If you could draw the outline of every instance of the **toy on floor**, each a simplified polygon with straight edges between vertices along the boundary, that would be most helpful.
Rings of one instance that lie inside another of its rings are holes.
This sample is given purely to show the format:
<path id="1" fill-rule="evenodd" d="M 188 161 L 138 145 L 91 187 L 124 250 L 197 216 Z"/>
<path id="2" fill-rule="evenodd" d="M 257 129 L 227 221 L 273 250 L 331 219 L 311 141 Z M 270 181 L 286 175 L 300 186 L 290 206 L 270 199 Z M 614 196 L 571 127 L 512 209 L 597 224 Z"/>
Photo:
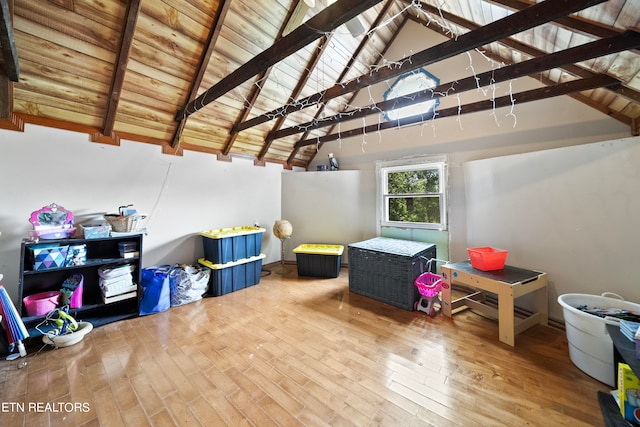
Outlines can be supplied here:
<path id="1" fill-rule="evenodd" d="M 83 339 L 85 335 L 93 329 L 92 323 L 82 321 L 78 322 L 68 312 L 68 306 L 55 309 L 48 313 L 44 321 L 35 328 L 43 334 L 42 338 L 44 343 L 51 345 L 57 348 L 69 346 L 77 343 Z M 52 328 L 46 331 L 40 328 L 46 327 Z"/>
<path id="2" fill-rule="evenodd" d="M 418 289 L 421 296 L 419 300 L 414 305 L 414 310 L 427 313 L 430 317 L 434 317 L 441 307 L 441 301 L 439 295 L 442 289 L 442 276 L 430 272 L 432 262 L 448 262 L 434 258 L 427 261 L 427 272 L 422 273 L 415 279 L 414 284 Z"/>
<path id="3" fill-rule="evenodd" d="M 429 316 L 434 317 L 441 303 L 439 296 L 442 288 L 441 281 L 442 277 L 430 272 L 424 272 L 413 282 L 418 289 L 421 295 L 420 299 L 414 305 L 414 309 L 418 311 L 422 311 L 428 314 Z"/>

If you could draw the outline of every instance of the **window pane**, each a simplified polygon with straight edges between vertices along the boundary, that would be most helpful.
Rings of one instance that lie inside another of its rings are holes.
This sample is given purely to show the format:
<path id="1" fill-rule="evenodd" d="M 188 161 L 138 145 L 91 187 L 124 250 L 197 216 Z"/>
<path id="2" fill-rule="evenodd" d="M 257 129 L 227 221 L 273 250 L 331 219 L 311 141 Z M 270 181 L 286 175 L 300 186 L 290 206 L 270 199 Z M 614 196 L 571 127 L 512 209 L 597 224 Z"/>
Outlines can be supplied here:
<path id="1" fill-rule="evenodd" d="M 427 161 L 423 163 L 413 162 L 405 164 L 398 162 L 391 166 L 383 166 L 379 168 L 379 197 L 378 201 L 380 226 L 384 226 L 423 229 L 435 229 L 442 230 L 446 229 L 446 169 L 445 163 L 438 161 Z"/>
<path id="2" fill-rule="evenodd" d="M 388 120 L 398 120 L 415 116 L 422 116 L 422 120 L 427 120 L 433 118 L 433 112 L 436 101 L 427 101 L 408 106 L 397 108 L 387 112 Z"/>
<path id="3" fill-rule="evenodd" d="M 440 216 L 440 198 L 437 196 L 429 196 L 427 197 L 393 197 L 389 198 L 389 216 L 387 220 L 401 222 L 414 222 L 433 223 L 437 224 L 441 223 Z"/>
<path id="4" fill-rule="evenodd" d="M 396 172 L 389 172 L 387 178 L 388 190 L 388 194 L 414 194 L 435 193 L 439 193 L 439 170 L 435 169 L 425 169 L 421 170 Z"/>
<path id="5" fill-rule="evenodd" d="M 422 92 L 435 87 L 439 84 L 439 79 L 422 69 L 404 74 L 398 77 L 384 95 L 384 100 L 397 99 L 409 99 L 410 95 L 418 92 Z M 413 116 L 423 115 L 424 119 L 431 118 L 440 101 L 439 98 L 434 98 L 403 107 L 392 108 L 384 113 L 386 120 L 397 120 Z"/>

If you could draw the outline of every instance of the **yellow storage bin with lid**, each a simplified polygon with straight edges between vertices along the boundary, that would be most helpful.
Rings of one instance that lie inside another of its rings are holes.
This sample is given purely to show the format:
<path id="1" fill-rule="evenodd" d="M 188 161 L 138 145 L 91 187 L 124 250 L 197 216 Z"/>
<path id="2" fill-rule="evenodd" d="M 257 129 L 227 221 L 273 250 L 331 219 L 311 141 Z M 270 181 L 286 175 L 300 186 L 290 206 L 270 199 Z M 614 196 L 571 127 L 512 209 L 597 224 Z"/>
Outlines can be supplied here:
<path id="1" fill-rule="evenodd" d="M 203 238 L 204 258 L 214 264 L 223 264 L 261 255 L 262 235 L 265 231 L 264 228 L 249 226 L 239 226 L 237 227 L 214 229 L 203 231 L 199 233 Z"/>
<path id="2" fill-rule="evenodd" d="M 345 247 L 341 245 L 321 244 L 301 244 L 292 251 L 296 254 L 296 263 L 299 276 L 320 277 L 329 277 L 334 278 L 339 276 L 340 270 L 341 257 Z"/>

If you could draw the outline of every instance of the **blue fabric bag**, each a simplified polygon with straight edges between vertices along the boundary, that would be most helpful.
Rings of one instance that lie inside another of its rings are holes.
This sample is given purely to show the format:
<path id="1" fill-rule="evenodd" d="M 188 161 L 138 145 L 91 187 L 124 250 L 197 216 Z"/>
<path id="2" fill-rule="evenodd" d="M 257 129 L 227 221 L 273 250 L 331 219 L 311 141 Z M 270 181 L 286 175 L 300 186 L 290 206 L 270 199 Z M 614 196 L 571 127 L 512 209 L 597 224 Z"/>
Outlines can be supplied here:
<path id="1" fill-rule="evenodd" d="M 170 308 L 170 275 L 172 267 L 168 265 L 161 265 L 142 269 L 142 281 L 143 295 L 140 304 L 140 315 L 146 315 L 165 311 Z"/>

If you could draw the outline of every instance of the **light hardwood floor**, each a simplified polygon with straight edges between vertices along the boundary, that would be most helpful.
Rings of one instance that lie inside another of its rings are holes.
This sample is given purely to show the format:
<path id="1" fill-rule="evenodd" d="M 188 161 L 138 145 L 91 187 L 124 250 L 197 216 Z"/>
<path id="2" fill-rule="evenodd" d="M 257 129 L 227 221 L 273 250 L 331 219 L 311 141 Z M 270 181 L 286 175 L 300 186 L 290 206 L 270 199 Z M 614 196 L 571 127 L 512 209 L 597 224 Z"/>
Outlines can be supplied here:
<path id="1" fill-rule="evenodd" d="M 517 336 L 515 349 L 499 342 L 497 323 L 468 311 L 450 318 L 406 311 L 348 292 L 348 270 L 342 269 L 339 279 L 298 278 L 294 266 L 289 266 L 291 274 L 263 277 L 258 285 L 219 297 L 205 299 L 161 313 L 95 328 L 78 345 L 57 349 L 49 347 L 39 353 L 31 346 L 27 358 L 0 362 L 0 426 L 225 426 L 298 426 L 373 426 L 560 426 L 603 425 L 595 392 L 610 388 L 584 374 L 570 362 L 565 334 L 560 330 L 537 326 Z"/>

